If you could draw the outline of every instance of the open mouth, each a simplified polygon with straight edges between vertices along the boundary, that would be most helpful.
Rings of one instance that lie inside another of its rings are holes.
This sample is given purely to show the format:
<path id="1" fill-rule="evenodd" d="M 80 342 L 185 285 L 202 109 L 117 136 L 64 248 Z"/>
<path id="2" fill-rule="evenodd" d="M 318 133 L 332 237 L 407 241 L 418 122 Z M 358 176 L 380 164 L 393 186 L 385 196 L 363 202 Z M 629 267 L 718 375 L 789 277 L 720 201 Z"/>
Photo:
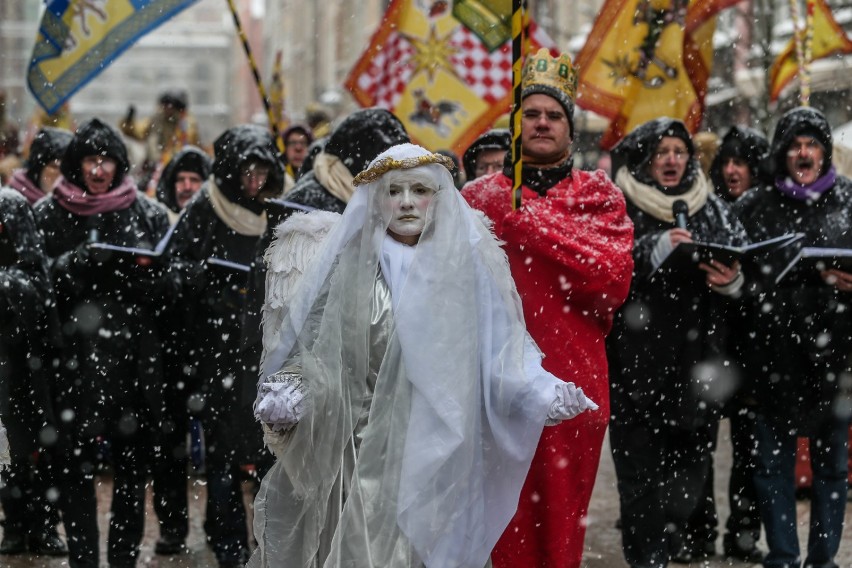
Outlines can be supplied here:
<path id="1" fill-rule="evenodd" d="M 791 172 L 793 176 L 804 177 L 815 172 L 816 165 L 814 161 L 805 159 L 806 160 L 800 160 L 795 163 L 795 168 L 793 172 Z"/>

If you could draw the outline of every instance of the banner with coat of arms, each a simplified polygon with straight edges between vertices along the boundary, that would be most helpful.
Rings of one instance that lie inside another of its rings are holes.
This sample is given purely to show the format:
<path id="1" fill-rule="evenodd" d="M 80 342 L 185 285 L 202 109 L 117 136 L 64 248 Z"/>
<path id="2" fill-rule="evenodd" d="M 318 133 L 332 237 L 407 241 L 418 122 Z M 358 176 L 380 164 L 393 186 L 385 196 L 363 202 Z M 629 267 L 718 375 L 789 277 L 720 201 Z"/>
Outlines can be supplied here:
<path id="1" fill-rule="evenodd" d="M 577 105 L 612 119 L 601 143 L 602 148 L 609 149 L 637 126 L 649 120 L 665 116 L 682 120 L 693 134 L 699 127 L 704 113 L 704 100 L 713 60 L 712 36 L 715 30 L 715 16 L 721 10 L 739 0 L 607 0 L 601 10 L 584 46 L 576 58 L 579 80 Z"/>
<path id="2" fill-rule="evenodd" d="M 46 0 L 46 7 L 40 25 L 27 75 L 28 86 L 33 95 L 48 114 L 53 113 L 74 93 L 96 76 L 124 51 L 141 37 L 198 0 Z"/>
<path id="3" fill-rule="evenodd" d="M 359 104 L 364 107 L 378 106 L 389 110 L 401 120 L 414 141 L 432 150 L 450 149 L 460 155 L 478 136 L 491 127 L 497 118 L 511 110 L 512 94 L 511 0 L 458 0 L 454 2 L 417 0 L 392 0 L 367 49 L 352 69 L 345 84 Z M 549 48 L 556 56 L 555 43 L 530 20 L 525 53 L 533 53 L 541 47 Z"/>

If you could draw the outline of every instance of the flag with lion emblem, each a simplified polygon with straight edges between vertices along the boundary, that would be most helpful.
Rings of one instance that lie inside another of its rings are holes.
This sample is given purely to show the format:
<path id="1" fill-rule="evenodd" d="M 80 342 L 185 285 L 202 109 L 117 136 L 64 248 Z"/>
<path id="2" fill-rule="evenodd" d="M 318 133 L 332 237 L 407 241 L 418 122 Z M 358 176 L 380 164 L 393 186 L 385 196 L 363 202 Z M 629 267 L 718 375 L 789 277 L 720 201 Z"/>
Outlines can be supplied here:
<path id="1" fill-rule="evenodd" d="M 693 134 L 700 126 L 704 110 L 704 100 L 713 60 L 712 36 L 715 30 L 715 16 L 722 9 L 734 4 L 738 0 L 606 0 L 586 41 L 575 62 L 578 69 L 578 106 L 612 119 L 601 143 L 608 150 L 638 125 L 655 118 L 665 116 L 682 120 Z"/>

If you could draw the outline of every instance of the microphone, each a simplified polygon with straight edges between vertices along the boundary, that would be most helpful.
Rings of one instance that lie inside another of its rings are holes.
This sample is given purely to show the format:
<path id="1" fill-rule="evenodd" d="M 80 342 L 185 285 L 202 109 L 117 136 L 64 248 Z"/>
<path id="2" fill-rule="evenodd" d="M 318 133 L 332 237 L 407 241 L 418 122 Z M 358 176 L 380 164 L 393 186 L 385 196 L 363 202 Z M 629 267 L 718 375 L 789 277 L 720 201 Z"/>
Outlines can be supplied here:
<path id="1" fill-rule="evenodd" d="M 687 229 L 688 221 L 688 205 L 684 200 L 678 199 L 672 204 L 672 211 L 676 227 L 683 229 Z"/>
<path id="2" fill-rule="evenodd" d="M 97 243 L 99 240 L 99 236 L 100 214 L 96 214 L 88 217 L 87 221 L 88 235 L 87 242 L 88 244 Z"/>

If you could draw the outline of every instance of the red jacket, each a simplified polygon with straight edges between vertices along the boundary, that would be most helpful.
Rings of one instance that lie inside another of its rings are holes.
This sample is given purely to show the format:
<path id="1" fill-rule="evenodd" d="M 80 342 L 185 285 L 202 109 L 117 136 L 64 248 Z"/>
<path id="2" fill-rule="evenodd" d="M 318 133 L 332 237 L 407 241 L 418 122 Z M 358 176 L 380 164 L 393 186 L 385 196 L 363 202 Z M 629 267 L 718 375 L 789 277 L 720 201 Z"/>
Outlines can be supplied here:
<path id="1" fill-rule="evenodd" d="M 633 225 L 627 215 L 623 193 L 601 172 L 572 171 L 572 175 L 548 190 L 544 197 L 524 186 L 521 206 L 516 212 L 510 208 L 511 180 L 501 173 L 480 178 L 466 185 L 462 193 L 471 206 L 482 211 L 493 221 L 495 234 L 503 242 L 522 302 L 527 329 L 544 354 L 543 367 L 563 380 L 573 382 L 601 407 L 544 431 L 520 499 L 518 512 L 496 546 L 492 558 L 496 568 L 579 567 L 581 558 L 586 516 L 609 415 L 609 394 L 604 337 L 610 332 L 614 312 L 621 306 L 628 294 L 632 272 Z"/>

